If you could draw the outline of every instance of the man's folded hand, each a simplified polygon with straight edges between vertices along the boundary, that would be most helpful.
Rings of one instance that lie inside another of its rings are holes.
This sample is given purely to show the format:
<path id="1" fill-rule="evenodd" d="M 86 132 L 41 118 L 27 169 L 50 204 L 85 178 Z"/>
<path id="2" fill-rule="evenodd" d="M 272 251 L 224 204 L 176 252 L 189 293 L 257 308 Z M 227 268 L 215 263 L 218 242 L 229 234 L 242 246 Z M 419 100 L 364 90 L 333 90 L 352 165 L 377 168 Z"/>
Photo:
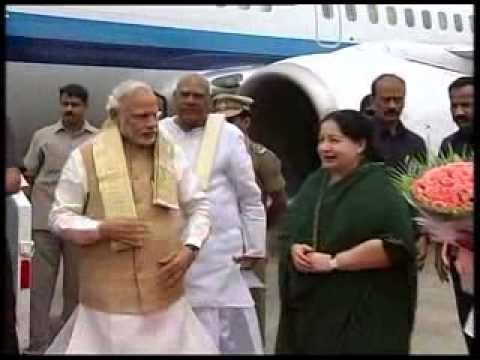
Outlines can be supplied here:
<path id="1" fill-rule="evenodd" d="M 147 232 L 147 223 L 135 219 L 127 218 L 117 218 L 115 219 L 107 219 L 101 222 L 98 229 L 100 237 L 100 240 L 116 241 L 136 247 L 141 247 L 146 236 Z"/>

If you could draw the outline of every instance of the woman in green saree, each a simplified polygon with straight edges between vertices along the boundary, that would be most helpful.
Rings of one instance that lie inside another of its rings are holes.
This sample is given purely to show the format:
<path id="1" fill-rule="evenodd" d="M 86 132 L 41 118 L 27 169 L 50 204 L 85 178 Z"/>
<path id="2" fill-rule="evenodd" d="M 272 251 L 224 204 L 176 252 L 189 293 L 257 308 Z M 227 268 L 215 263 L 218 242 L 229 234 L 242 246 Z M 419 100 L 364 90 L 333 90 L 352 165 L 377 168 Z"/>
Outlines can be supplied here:
<path id="1" fill-rule="evenodd" d="M 288 212 L 282 238 L 282 248 L 279 269 L 281 312 L 276 348 L 277 353 L 317 354 L 370 353 L 408 354 L 416 301 L 416 276 L 413 226 L 407 204 L 390 182 L 388 176 L 373 147 L 373 124 L 356 110 L 340 110 L 327 115 L 320 123 L 318 150 L 323 166 L 309 176 L 302 186 Z"/>

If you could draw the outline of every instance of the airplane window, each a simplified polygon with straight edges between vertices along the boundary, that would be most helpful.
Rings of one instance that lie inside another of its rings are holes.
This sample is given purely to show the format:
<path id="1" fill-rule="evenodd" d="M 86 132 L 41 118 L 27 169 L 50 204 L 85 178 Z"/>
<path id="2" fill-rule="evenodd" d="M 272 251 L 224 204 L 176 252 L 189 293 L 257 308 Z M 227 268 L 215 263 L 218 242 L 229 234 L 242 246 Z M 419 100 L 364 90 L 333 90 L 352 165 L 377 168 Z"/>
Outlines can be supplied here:
<path id="1" fill-rule="evenodd" d="M 250 7 L 250 5 L 239 5 L 239 8 L 243 10 L 248 10 Z"/>
<path id="2" fill-rule="evenodd" d="M 432 27 L 432 23 L 431 14 L 428 10 L 424 10 L 423 9 L 422 14 L 423 25 L 425 29 L 431 29 Z"/>
<path id="3" fill-rule="evenodd" d="M 367 7 L 369 19 L 372 24 L 377 24 L 379 19 L 377 5 L 372 4 L 368 4 Z"/>
<path id="4" fill-rule="evenodd" d="M 455 29 L 459 32 L 463 31 L 463 25 L 461 15 L 457 14 L 454 14 L 454 19 Z"/>
<path id="5" fill-rule="evenodd" d="M 446 30 L 448 25 L 447 18 L 446 14 L 443 12 L 439 12 L 438 14 L 439 26 L 441 30 Z"/>
<path id="6" fill-rule="evenodd" d="M 415 25 L 414 17 L 414 13 L 412 9 L 408 8 L 407 7 L 404 11 L 405 17 L 405 22 L 408 27 L 414 27 Z"/>
<path id="7" fill-rule="evenodd" d="M 322 6 L 322 12 L 324 17 L 327 18 L 332 18 L 333 16 L 333 5 L 331 4 L 325 4 L 323 5 Z"/>
<path id="8" fill-rule="evenodd" d="M 347 18 L 350 21 L 355 21 L 357 20 L 357 16 L 356 9 L 355 5 L 346 4 L 345 7 Z"/>
<path id="9" fill-rule="evenodd" d="M 396 9 L 392 6 L 387 6 L 386 10 L 387 12 L 387 20 L 390 25 L 396 25 L 397 23 L 397 16 Z"/>
<path id="10" fill-rule="evenodd" d="M 472 34 L 473 32 L 474 34 L 474 22 L 473 15 L 470 15 L 469 18 L 470 26 Z"/>

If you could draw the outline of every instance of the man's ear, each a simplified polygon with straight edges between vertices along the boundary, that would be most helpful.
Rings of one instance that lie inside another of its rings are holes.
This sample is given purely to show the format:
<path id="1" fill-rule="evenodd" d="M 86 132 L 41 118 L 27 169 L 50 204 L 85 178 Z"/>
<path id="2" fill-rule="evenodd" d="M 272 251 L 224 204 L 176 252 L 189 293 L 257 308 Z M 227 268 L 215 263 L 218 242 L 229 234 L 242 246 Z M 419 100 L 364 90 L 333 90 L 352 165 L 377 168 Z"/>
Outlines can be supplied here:
<path id="1" fill-rule="evenodd" d="M 250 127 L 251 121 L 251 116 L 246 116 L 244 119 L 245 128 L 248 129 Z"/>

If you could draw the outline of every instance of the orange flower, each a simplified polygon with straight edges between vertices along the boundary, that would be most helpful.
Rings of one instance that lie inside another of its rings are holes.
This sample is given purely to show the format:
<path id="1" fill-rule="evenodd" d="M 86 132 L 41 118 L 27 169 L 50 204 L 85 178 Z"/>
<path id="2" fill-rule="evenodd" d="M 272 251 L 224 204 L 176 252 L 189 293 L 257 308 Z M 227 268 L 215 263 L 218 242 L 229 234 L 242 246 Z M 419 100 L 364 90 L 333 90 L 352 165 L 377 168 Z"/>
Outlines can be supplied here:
<path id="1" fill-rule="evenodd" d="M 462 210 L 468 210 L 472 208 L 473 194 L 473 166 L 471 162 L 460 161 L 462 162 L 455 162 L 433 168 L 426 171 L 417 179 L 413 182 L 411 190 L 413 197 L 421 204 L 431 209 L 437 210 L 442 213 L 456 213 Z"/>

